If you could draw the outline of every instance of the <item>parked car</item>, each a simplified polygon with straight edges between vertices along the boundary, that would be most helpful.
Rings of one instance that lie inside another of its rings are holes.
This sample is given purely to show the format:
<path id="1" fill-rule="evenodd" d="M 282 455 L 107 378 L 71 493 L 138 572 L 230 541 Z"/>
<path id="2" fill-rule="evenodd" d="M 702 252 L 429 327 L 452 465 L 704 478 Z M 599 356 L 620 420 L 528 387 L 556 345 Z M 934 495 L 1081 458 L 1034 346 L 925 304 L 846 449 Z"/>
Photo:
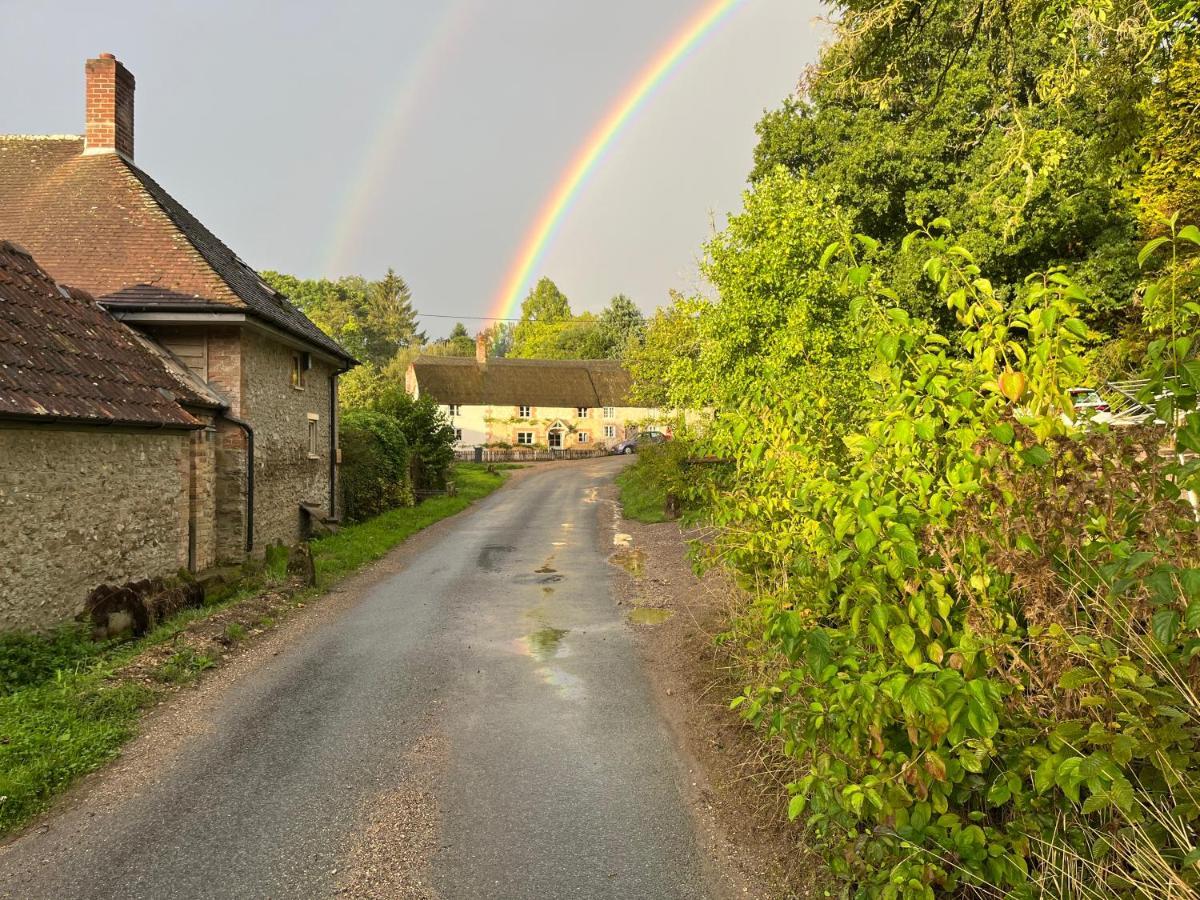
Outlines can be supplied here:
<path id="1" fill-rule="evenodd" d="M 635 454 L 639 448 L 660 443 L 669 440 L 669 436 L 661 432 L 655 431 L 643 431 L 617 444 L 612 451 L 615 454 Z"/>

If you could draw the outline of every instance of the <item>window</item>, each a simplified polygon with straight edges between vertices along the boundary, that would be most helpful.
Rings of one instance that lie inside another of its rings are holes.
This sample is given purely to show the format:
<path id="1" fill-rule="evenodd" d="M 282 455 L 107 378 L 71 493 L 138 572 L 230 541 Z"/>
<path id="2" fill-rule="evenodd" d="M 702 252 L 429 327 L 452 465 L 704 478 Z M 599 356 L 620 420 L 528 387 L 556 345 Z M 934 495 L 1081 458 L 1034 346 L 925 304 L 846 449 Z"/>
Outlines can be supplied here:
<path id="1" fill-rule="evenodd" d="M 454 428 L 454 438 L 456 443 L 462 443 L 462 428 Z"/>
<path id="2" fill-rule="evenodd" d="M 616 437 L 616 427 L 613 425 L 604 425 L 604 436 L 611 439 Z"/>
<path id="3" fill-rule="evenodd" d="M 296 389 L 304 389 L 305 385 L 305 358 L 308 354 L 293 353 L 290 377 L 291 386 Z"/>
<path id="4" fill-rule="evenodd" d="M 519 418 L 531 418 L 531 406 L 519 406 Z"/>
<path id="5" fill-rule="evenodd" d="M 308 455 L 310 459 L 315 459 L 319 457 L 319 436 L 318 432 L 319 416 L 310 413 L 307 417 L 308 435 Z"/>
<path id="6" fill-rule="evenodd" d="M 615 407 L 603 407 L 603 418 L 607 419 L 611 419 L 615 418 Z"/>
<path id="7" fill-rule="evenodd" d="M 586 432 L 579 432 L 577 435 L 577 442 L 581 444 L 585 444 L 590 442 L 590 434 Z"/>
<path id="8" fill-rule="evenodd" d="M 516 443 L 519 445 L 532 445 L 534 436 L 532 432 L 527 431 L 517 432 L 517 439 Z"/>
<path id="9" fill-rule="evenodd" d="M 589 412 L 589 407 L 577 407 L 577 418 L 588 418 Z"/>
<path id="10" fill-rule="evenodd" d="M 563 443 L 561 430 L 555 430 L 548 433 L 548 446 L 552 449 L 560 449 Z"/>
<path id="11" fill-rule="evenodd" d="M 448 414 L 452 417 L 460 415 L 460 405 L 456 404 L 450 404 L 448 407 Z"/>

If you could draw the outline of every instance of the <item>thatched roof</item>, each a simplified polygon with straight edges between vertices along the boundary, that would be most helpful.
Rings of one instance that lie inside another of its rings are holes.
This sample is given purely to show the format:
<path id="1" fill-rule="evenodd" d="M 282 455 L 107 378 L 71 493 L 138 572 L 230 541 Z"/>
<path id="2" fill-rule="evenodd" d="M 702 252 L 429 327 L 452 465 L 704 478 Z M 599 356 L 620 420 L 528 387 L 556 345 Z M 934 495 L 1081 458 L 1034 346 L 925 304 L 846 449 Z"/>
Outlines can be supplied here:
<path id="1" fill-rule="evenodd" d="M 614 360 L 556 360 L 490 359 L 482 365 L 474 358 L 420 356 L 412 364 L 419 394 L 432 396 L 440 404 L 506 406 L 581 407 L 627 406 L 631 383 L 629 373 Z"/>

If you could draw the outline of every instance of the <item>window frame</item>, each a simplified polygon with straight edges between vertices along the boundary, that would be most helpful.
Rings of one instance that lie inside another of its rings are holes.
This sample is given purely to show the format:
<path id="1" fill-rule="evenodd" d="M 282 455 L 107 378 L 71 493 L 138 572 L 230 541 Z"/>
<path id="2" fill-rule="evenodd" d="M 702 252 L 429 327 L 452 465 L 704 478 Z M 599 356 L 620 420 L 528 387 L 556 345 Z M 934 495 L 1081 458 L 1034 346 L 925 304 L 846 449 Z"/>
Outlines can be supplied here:
<path id="1" fill-rule="evenodd" d="M 461 415 L 461 404 L 447 404 L 448 408 L 448 415 L 451 417 L 455 417 Z"/>
<path id="2" fill-rule="evenodd" d="M 532 407 L 525 405 L 518 405 L 518 418 L 527 419 L 532 418 Z"/>
<path id="3" fill-rule="evenodd" d="M 576 410 L 577 418 L 583 418 L 585 419 L 590 417 L 590 407 L 577 407 Z"/>
<path id="4" fill-rule="evenodd" d="M 534 442 L 534 432 L 530 431 L 518 431 L 516 434 L 516 445 L 521 446 L 532 446 Z M 529 440 L 522 440 L 523 437 L 527 437 Z"/>
<path id="5" fill-rule="evenodd" d="M 461 428 L 454 428 L 455 438 L 455 443 L 462 443 L 462 437 L 463 433 Z"/>
<path id="6" fill-rule="evenodd" d="M 292 361 L 289 377 L 291 387 L 296 390 L 306 390 L 306 378 L 304 364 L 304 355 L 295 350 L 291 355 Z"/>
<path id="7" fill-rule="evenodd" d="M 315 460 L 320 458 L 319 415 L 312 413 L 307 413 L 307 455 L 310 460 Z"/>
<path id="8" fill-rule="evenodd" d="M 606 439 L 616 439 L 616 426 L 612 424 L 606 424 L 604 427 L 604 435 Z"/>
<path id="9" fill-rule="evenodd" d="M 591 443 L 591 437 L 590 432 L 581 431 L 576 434 L 577 443 L 582 444 L 587 444 Z"/>
<path id="10" fill-rule="evenodd" d="M 615 419 L 615 407 L 609 407 L 605 406 L 607 407 L 603 407 L 603 419 Z"/>

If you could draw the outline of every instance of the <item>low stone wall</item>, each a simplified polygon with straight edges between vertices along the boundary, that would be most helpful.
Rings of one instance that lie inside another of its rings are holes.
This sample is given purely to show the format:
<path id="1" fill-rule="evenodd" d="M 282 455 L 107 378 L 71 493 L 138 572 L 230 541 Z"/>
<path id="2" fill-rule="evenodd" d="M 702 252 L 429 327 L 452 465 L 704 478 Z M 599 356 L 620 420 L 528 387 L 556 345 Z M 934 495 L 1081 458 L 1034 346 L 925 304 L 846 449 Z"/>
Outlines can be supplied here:
<path id="1" fill-rule="evenodd" d="M 45 426 L 0 427 L 0 630 L 37 630 L 50 627 L 79 614 L 89 593 L 101 584 L 117 584 L 179 572 L 188 562 L 188 501 L 191 434 L 183 431 L 116 431 L 101 427 L 73 430 Z"/>

